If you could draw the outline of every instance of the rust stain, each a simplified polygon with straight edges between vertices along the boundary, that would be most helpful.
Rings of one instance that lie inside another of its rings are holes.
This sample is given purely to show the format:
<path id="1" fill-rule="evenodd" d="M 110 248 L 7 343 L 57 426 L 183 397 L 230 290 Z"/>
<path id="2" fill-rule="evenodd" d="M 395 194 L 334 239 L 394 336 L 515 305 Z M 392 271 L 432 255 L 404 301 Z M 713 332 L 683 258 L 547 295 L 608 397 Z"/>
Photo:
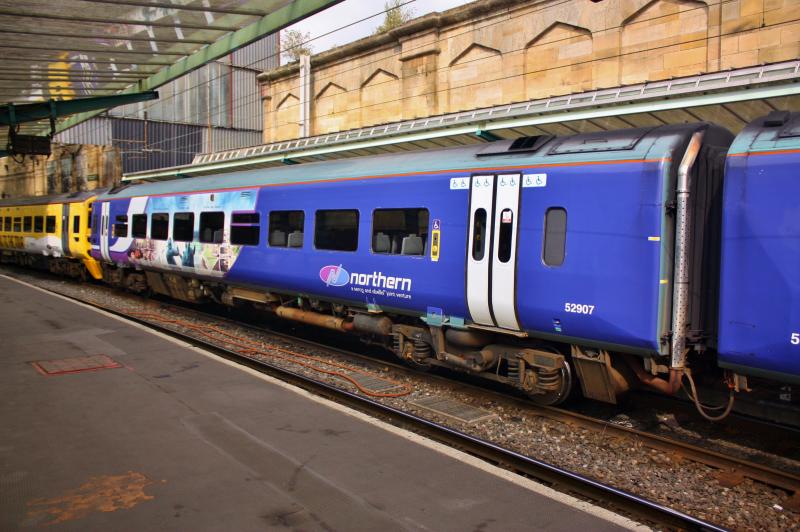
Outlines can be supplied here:
<path id="1" fill-rule="evenodd" d="M 112 512 L 123 509 L 129 509 L 154 497 L 145 493 L 145 488 L 157 482 L 148 478 L 141 473 L 130 471 L 122 475 L 93 477 L 77 488 L 69 490 L 61 496 L 48 499 L 42 498 L 28 502 L 28 519 L 39 521 L 46 520 L 43 524 L 50 525 L 82 518 L 93 512 Z"/>

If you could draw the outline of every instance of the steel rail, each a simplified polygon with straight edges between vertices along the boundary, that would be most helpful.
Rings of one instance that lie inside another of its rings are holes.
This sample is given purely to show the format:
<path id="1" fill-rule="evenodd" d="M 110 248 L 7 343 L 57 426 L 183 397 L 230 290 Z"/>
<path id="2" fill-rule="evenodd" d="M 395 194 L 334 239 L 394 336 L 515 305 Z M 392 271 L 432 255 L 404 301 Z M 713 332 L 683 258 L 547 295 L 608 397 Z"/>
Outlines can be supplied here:
<path id="1" fill-rule="evenodd" d="M 314 379 L 279 366 L 220 346 L 210 341 L 203 340 L 170 327 L 154 323 L 102 305 L 67 295 L 60 295 L 185 342 L 213 353 L 223 358 L 284 381 L 310 392 L 424 435 L 522 475 L 543 482 L 558 491 L 579 496 L 590 501 L 604 501 L 624 513 L 653 524 L 684 530 L 711 531 L 723 531 L 727 529 L 588 477 L 502 447 L 496 444 L 384 404 L 380 402 Z"/>

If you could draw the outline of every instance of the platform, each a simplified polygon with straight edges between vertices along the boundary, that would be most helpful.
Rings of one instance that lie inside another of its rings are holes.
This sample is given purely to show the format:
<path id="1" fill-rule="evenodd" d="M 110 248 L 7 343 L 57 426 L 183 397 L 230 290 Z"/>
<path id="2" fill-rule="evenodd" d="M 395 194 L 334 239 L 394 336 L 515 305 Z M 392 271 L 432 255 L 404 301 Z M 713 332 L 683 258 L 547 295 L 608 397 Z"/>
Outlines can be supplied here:
<path id="1" fill-rule="evenodd" d="M 0 530 L 265 530 L 280 529 L 369 531 L 418 530 L 620 530 L 634 525 L 625 519 L 497 469 L 422 438 L 388 426 L 144 328 L 0 276 L 0 426 Z"/>

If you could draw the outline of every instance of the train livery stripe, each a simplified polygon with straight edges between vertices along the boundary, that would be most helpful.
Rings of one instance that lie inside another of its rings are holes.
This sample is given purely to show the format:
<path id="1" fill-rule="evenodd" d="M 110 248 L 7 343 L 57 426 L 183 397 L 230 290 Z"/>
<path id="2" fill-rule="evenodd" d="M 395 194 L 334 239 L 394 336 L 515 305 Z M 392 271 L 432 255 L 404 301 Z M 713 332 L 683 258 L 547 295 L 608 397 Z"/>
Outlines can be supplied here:
<path id="1" fill-rule="evenodd" d="M 728 154 L 727 157 L 745 157 L 750 156 L 773 155 L 798 154 L 800 154 L 800 149 L 787 149 L 785 150 L 776 150 L 747 152 L 743 152 L 732 154 Z"/>
<path id="2" fill-rule="evenodd" d="M 638 163 L 642 164 L 653 163 L 664 163 L 672 160 L 668 157 L 654 159 L 643 159 L 577 162 L 495 167 L 486 167 L 453 169 L 367 176 L 349 177 L 279 183 L 251 184 L 246 186 L 228 187 L 177 192 L 173 191 L 159 194 L 148 194 L 140 196 L 125 196 L 117 199 L 126 199 L 134 197 L 157 197 L 181 195 L 229 192 L 259 188 L 322 184 L 377 179 L 382 179 L 426 175 L 438 175 L 454 173 L 472 174 L 477 173 L 495 173 L 521 170 L 546 168 L 625 164 Z M 103 199 L 110 201 L 117 198 L 107 196 Z"/>

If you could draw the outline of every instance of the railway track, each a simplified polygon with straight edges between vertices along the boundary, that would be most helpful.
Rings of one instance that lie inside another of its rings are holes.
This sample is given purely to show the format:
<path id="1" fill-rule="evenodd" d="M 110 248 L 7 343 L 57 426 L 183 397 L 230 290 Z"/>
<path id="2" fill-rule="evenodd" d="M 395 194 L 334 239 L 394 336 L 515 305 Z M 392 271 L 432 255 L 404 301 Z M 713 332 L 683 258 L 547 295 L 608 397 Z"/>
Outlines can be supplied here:
<path id="1" fill-rule="evenodd" d="M 531 457 L 414 414 L 379 402 L 381 397 L 405 395 L 404 390 L 393 393 L 371 393 L 351 381 L 359 391 L 355 393 L 330 383 L 301 374 L 259 357 L 252 345 L 231 349 L 220 344 L 231 342 L 216 340 L 205 335 L 180 330 L 180 325 L 173 320 L 159 320 L 156 313 L 142 313 L 138 316 L 76 297 L 66 296 L 203 348 L 227 359 L 284 380 L 304 389 L 435 439 L 518 473 L 541 481 L 557 489 L 613 508 L 646 523 L 661 527 L 692 530 L 723 530 L 719 526 L 686 514 L 659 503 L 585 476 Z M 647 446 L 716 468 L 723 479 L 747 478 L 793 493 L 795 503 L 800 492 L 800 476 L 715 452 L 682 442 L 553 407 L 541 407 L 506 395 L 463 383 L 456 383 L 457 388 L 468 388 L 476 393 L 492 395 L 514 403 L 516 407 L 569 424 L 575 424 L 627 438 L 633 438 Z M 161 303 L 176 312 L 190 312 L 205 319 L 224 322 L 262 334 L 268 334 L 300 345 L 330 352 L 375 366 L 376 361 L 363 355 L 265 328 L 232 320 L 190 308 Z M 380 360 L 378 364 L 420 377 L 420 373 L 403 366 Z M 435 375 L 426 375 L 425 378 L 436 379 L 453 387 L 453 382 Z"/>

